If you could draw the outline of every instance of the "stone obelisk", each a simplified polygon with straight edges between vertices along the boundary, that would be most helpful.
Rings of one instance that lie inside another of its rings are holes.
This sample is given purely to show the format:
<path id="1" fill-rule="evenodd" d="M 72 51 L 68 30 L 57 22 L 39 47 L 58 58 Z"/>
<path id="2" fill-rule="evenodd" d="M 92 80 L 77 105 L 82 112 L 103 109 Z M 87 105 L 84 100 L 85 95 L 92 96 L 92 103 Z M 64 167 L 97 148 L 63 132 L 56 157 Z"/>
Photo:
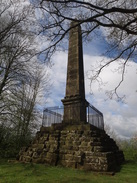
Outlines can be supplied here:
<path id="1" fill-rule="evenodd" d="M 121 165 L 124 161 L 124 156 L 122 151 L 120 151 L 114 140 L 107 135 L 104 130 L 98 128 L 90 124 L 83 124 L 86 120 L 86 109 L 87 103 L 85 99 L 84 76 L 83 60 L 81 31 L 80 26 L 76 26 L 76 23 L 71 23 L 71 27 L 73 27 L 70 32 L 69 46 L 68 61 L 67 76 L 66 95 L 62 101 L 64 105 L 64 118 L 63 123 L 55 124 L 50 127 L 42 127 L 29 147 L 22 149 L 19 154 L 19 161 L 28 162 L 39 163 L 43 163 L 51 165 L 59 165 L 67 167 L 89 170 L 104 172 L 112 172 L 113 175 L 113 171 L 117 170 L 117 166 Z"/>
<path id="2" fill-rule="evenodd" d="M 65 98 L 62 100 L 64 107 L 64 115 L 63 122 L 70 123 L 70 122 L 76 124 L 83 122 L 86 122 L 86 110 L 87 102 L 85 99 L 85 95 L 84 76 L 83 57 L 82 38 L 81 31 L 81 27 L 74 22 L 72 22 L 70 26 L 71 26 L 71 29 L 69 35 L 69 43 L 68 58 L 67 75 L 66 94 Z"/>

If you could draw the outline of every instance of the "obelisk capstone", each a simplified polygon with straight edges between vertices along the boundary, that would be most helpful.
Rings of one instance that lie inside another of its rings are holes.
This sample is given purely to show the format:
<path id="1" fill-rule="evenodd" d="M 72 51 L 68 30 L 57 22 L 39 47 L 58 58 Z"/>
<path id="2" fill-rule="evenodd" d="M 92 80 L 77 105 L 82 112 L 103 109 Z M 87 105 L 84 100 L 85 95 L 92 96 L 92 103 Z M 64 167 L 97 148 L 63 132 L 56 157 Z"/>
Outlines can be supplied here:
<path id="1" fill-rule="evenodd" d="M 78 23 L 72 21 L 70 26 L 71 28 L 69 35 L 69 41 L 68 58 L 67 75 L 66 94 L 65 98 L 62 100 L 64 107 L 64 113 L 63 122 L 75 124 L 83 122 L 86 122 L 86 110 L 87 102 L 85 99 L 85 95 L 84 76 L 83 57 L 82 38 L 80 25 L 77 26 Z"/>

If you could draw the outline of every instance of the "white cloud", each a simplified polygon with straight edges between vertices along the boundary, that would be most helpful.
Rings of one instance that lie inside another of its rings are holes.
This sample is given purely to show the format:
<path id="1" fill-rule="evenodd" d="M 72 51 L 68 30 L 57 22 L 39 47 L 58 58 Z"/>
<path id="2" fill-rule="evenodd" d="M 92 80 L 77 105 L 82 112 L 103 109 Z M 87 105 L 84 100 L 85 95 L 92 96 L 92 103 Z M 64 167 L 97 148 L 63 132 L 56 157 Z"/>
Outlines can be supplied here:
<path id="1" fill-rule="evenodd" d="M 52 94 L 51 94 L 49 99 L 48 100 L 48 106 L 53 106 L 62 105 L 61 100 L 62 99 L 64 98 L 65 94 L 66 77 L 67 69 L 67 53 L 65 52 L 59 52 L 54 55 L 53 60 L 54 65 L 53 65 L 51 70 L 50 71 L 50 75 L 52 76 L 50 76 L 52 80 L 52 91 L 51 89 Z"/>
<path id="2" fill-rule="evenodd" d="M 115 88 L 119 82 L 121 78 L 121 74 L 116 72 L 111 72 L 113 71 L 117 68 L 119 67 L 118 63 L 116 62 L 111 65 L 105 69 L 103 71 L 101 75 L 103 82 L 108 83 L 104 86 L 102 86 L 102 90 L 98 92 L 98 88 L 97 83 L 96 83 L 92 85 L 93 89 L 94 95 L 93 97 L 88 96 L 88 100 L 100 110 L 104 113 L 105 122 L 114 130 L 118 133 L 119 136 L 124 137 L 128 137 L 132 136 L 134 132 L 137 132 L 137 114 L 136 110 L 137 102 L 136 98 L 137 96 L 137 92 L 136 76 L 137 78 L 136 72 L 137 68 L 137 64 L 133 62 L 130 62 L 128 67 L 126 67 L 126 71 L 124 80 L 119 89 L 118 90 L 119 95 L 126 95 L 125 103 L 118 102 L 114 100 L 109 100 L 105 101 L 106 98 L 105 93 L 106 90 L 111 90 Z M 95 61 L 96 62 L 103 59 L 100 57 L 93 57 L 85 56 L 85 68 L 88 70 L 90 67 L 91 61 L 93 65 Z M 89 83 L 90 81 L 85 80 L 87 81 L 86 86 L 86 90 L 87 96 L 90 90 L 88 82 Z"/>

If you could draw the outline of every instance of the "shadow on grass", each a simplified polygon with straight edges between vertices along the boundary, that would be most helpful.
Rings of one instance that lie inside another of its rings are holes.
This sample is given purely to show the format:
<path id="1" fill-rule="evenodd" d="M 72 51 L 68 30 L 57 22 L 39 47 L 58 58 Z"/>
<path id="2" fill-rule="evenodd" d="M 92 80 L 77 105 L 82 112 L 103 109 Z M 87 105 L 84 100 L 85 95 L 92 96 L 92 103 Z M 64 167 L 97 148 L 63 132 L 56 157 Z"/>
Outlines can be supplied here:
<path id="1" fill-rule="evenodd" d="M 137 162 L 133 160 L 127 160 L 123 163 L 126 164 L 136 164 Z"/>
<path id="2" fill-rule="evenodd" d="M 116 167 L 115 173 L 117 173 L 121 171 L 122 167 L 122 166 L 124 163 L 123 164 Z"/>
<path id="3" fill-rule="evenodd" d="M 116 167 L 115 172 L 116 173 L 122 172 L 121 171 L 124 166 L 133 166 L 137 164 L 137 161 L 132 160 L 130 159 L 131 160 L 126 160 L 120 165 Z"/>

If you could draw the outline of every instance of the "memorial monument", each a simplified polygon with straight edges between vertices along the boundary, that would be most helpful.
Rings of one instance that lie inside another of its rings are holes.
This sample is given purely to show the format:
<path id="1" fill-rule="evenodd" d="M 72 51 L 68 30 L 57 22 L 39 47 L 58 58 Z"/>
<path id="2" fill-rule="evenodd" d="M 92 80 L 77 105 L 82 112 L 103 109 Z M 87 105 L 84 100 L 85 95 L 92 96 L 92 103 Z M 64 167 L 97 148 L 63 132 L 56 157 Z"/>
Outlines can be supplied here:
<path id="1" fill-rule="evenodd" d="M 67 76 L 66 93 L 65 97 L 62 101 L 64 106 L 64 110 L 63 121 L 60 122 L 47 127 L 43 125 L 33 141 L 30 146 L 22 149 L 19 154 L 19 161 L 27 162 L 42 163 L 53 165 L 61 165 L 67 167 L 89 170 L 105 172 L 112 172 L 116 170 L 116 168 L 122 164 L 124 160 L 124 156 L 122 151 L 120 151 L 114 140 L 107 135 L 104 130 L 103 126 L 98 123 L 101 121 L 97 121 L 98 125 L 89 122 L 89 115 L 87 119 L 87 108 L 89 108 L 89 104 L 85 98 L 84 75 L 83 60 L 82 41 L 81 30 L 80 26 L 76 23 L 72 22 L 70 26 L 71 26 L 69 42 Z M 103 119 L 103 115 L 96 108 L 92 107 L 92 111 L 93 110 Z M 54 112 L 50 112 L 51 115 L 62 116 Z M 96 116 L 91 115 L 91 120 Z M 49 118 L 46 116 L 46 120 Z"/>
<path id="2" fill-rule="evenodd" d="M 75 28 L 76 23 L 72 21 L 71 26 L 71 27 L 75 27 L 70 31 L 69 43 L 68 58 L 67 75 L 66 94 L 65 98 L 62 100 L 64 107 L 64 117 L 63 121 L 65 122 L 69 122 L 71 121 L 74 123 L 72 124 L 77 123 L 86 122 L 86 107 L 88 104 L 86 100 L 85 99 L 85 95 L 84 76 L 83 57 L 82 41 L 81 28 L 80 26 L 76 26 Z"/>

